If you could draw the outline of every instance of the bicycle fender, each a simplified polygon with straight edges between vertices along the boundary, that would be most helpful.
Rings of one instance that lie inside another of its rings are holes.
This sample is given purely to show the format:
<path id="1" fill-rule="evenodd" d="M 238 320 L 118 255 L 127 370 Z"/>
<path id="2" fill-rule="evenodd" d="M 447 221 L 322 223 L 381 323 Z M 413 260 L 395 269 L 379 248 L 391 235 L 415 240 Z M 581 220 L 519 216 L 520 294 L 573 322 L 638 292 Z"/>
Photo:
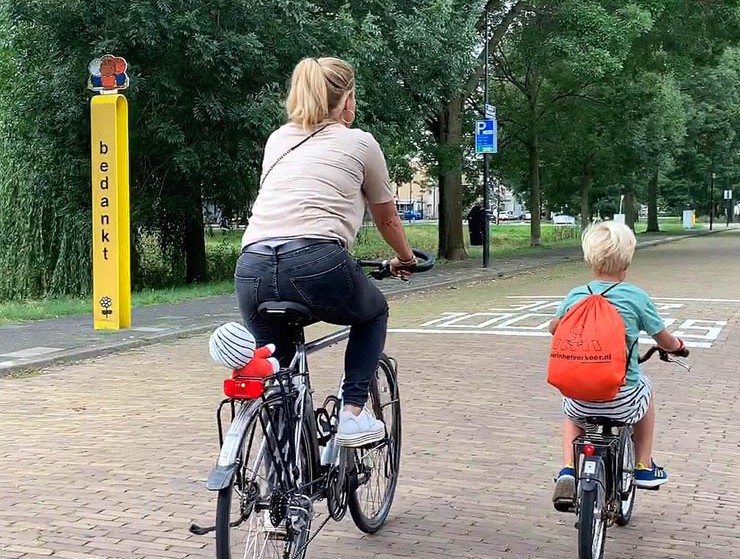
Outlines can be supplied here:
<path id="1" fill-rule="evenodd" d="M 207 489 L 211 491 L 217 491 L 228 487 L 232 481 L 233 475 L 236 469 L 236 462 L 237 456 L 243 442 L 247 427 L 253 415 L 259 407 L 259 401 L 255 401 L 252 405 L 244 405 L 240 407 L 236 415 L 231 423 L 228 431 L 225 436 L 216 465 L 210 472 L 206 484 Z"/>
<path id="2" fill-rule="evenodd" d="M 236 464 L 232 464 L 229 466 L 216 466 L 210 471 L 206 483 L 207 490 L 216 491 L 229 487 L 236 469 Z"/>
<path id="3" fill-rule="evenodd" d="M 584 460 L 583 467 L 579 481 L 579 485 L 582 492 L 586 492 L 595 490 L 599 484 L 598 479 L 598 474 L 601 470 L 602 466 L 602 461 L 601 457 L 595 457 Z M 589 465 L 593 465 L 590 468 Z"/>

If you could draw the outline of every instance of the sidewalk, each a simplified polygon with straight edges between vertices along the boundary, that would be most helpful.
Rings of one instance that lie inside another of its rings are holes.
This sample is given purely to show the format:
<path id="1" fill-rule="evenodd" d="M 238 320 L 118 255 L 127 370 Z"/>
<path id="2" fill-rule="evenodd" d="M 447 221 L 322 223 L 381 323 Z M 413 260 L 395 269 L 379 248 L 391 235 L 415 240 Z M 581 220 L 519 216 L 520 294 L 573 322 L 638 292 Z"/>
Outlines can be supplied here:
<path id="1" fill-rule="evenodd" d="M 60 362 L 82 359 L 209 331 L 222 323 L 240 319 L 234 296 L 229 295 L 133 309 L 133 328 L 120 331 L 93 331 L 91 315 L 79 315 L 0 326 L 0 376 L 23 369 L 36 369 Z M 507 258 L 492 259 L 492 268 L 482 269 L 478 261 L 469 261 L 438 266 L 429 272 L 415 276 L 408 284 L 390 280 L 379 282 L 379 288 L 390 298 L 402 296 L 414 292 L 437 289 L 498 277 L 514 275 L 530 269 L 544 267 L 581 258 L 580 247 L 570 247 L 514 256 Z M 692 234 L 641 236 L 638 249 L 711 233 L 702 231 Z"/>

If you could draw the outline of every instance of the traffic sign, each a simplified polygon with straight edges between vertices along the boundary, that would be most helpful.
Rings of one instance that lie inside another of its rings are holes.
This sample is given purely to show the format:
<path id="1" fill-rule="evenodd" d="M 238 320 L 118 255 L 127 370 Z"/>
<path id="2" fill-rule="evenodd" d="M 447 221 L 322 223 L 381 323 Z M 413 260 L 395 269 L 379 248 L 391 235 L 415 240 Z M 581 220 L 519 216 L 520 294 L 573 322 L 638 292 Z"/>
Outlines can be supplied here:
<path id="1" fill-rule="evenodd" d="M 486 103 L 484 106 L 484 118 L 488 120 L 492 120 L 491 119 L 495 120 L 496 118 L 496 107 L 492 105 Z"/>
<path id="2" fill-rule="evenodd" d="M 475 148 L 476 154 L 497 153 L 497 124 L 496 119 L 488 119 L 475 122 Z"/>
<path id="3" fill-rule="evenodd" d="M 732 200 L 733 198 L 733 191 L 731 190 L 724 190 L 724 199 L 727 200 Z"/>

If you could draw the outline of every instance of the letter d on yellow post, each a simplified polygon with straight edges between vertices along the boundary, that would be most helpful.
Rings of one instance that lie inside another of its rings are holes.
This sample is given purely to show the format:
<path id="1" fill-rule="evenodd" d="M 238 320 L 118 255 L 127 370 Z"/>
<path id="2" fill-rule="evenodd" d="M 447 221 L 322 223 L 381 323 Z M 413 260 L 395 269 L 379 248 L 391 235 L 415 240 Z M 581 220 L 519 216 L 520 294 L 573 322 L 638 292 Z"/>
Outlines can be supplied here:
<path id="1" fill-rule="evenodd" d="M 91 127 L 93 267 L 93 299 L 94 329 L 99 330 L 116 330 L 131 327 L 130 233 L 128 127 L 128 110 L 126 98 L 117 91 L 128 87 L 127 65 L 123 58 L 106 55 L 91 62 L 89 88 L 100 93 L 91 99 Z"/>

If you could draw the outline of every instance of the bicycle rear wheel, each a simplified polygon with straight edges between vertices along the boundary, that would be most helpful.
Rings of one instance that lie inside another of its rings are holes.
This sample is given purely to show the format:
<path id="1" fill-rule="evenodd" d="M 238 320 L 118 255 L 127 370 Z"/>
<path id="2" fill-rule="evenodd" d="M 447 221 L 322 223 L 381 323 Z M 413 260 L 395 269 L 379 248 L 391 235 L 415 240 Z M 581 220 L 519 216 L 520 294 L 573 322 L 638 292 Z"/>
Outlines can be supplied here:
<path id="1" fill-rule="evenodd" d="M 602 483 L 598 483 L 591 489 L 582 492 L 579 505 L 578 534 L 579 559 L 602 559 L 604 554 L 604 547 L 606 535 L 606 523 L 605 519 L 606 507 L 606 502 L 603 483 L 603 470 L 601 476 Z"/>
<path id="2" fill-rule="evenodd" d="M 387 519 L 394 497 L 398 479 L 401 453 L 401 443 L 402 433 L 400 396 L 397 381 L 395 362 L 383 354 L 372 380 L 368 403 L 366 407 L 376 418 L 382 420 L 386 427 L 386 438 L 373 446 L 354 450 L 354 469 L 348 473 L 354 476 L 353 489 L 349 496 L 349 510 L 356 525 L 362 532 L 375 533 L 383 526 Z"/>
<path id="3" fill-rule="evenodd" d="M 305 430 L 298 450 L 301 476 L 298 483 L 286 484 L 285 479 L 291 473 L 282 471 L 294 445 L 282 405 L 267 405 L 260 408 L 249 422 L 238 456 L 236 470 L 230 486 L 219 491 L 216 518 L 216 559 L 248 558 L 253 559 L 304 559 L 313 513 L 309 490 L 312 481 L 311 450 Z"/>

